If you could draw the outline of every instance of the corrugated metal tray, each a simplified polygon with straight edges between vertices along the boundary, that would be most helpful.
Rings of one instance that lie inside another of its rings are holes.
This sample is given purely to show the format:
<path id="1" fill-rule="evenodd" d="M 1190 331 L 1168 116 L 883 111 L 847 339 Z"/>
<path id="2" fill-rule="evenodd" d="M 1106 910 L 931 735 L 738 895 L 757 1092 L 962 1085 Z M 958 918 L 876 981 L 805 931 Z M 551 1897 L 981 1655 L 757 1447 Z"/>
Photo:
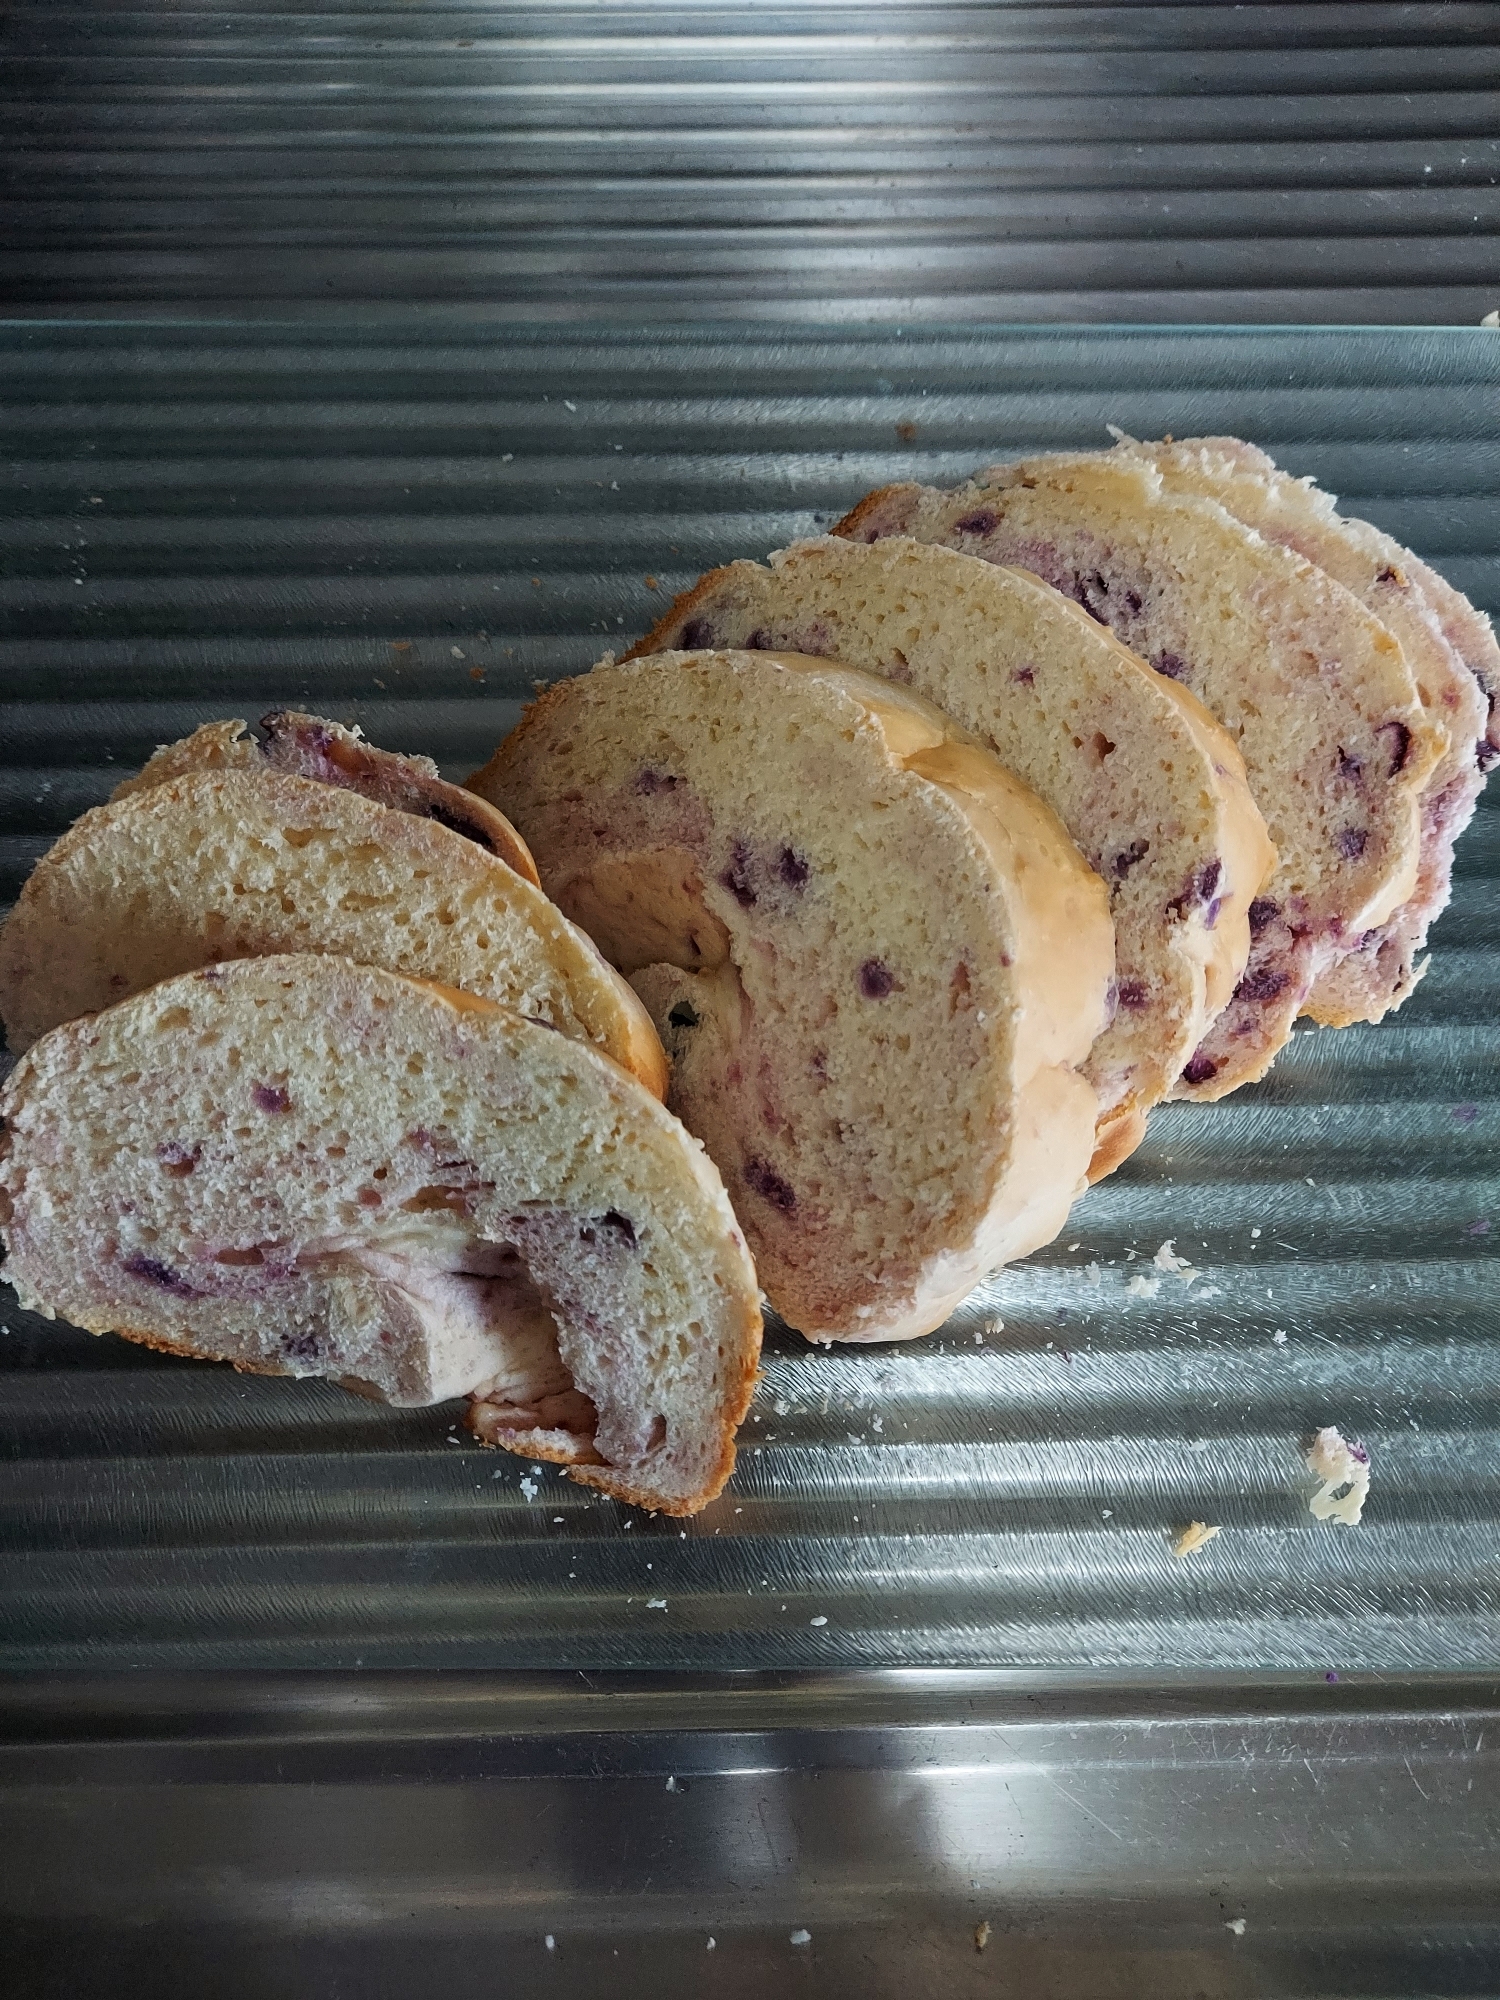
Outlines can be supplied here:
<path id="1" fill-rule="evenodd" d="M 1428 978 L 1399 1017 L 1377 1029 L 1299 1034 L 1267 1082 L 1220 1107 L 1171 1107 L 1126 1169 L 1087 1198 L 1057 1245 L 992 1280 L 937 1338 L 898 1349 L 820 1353 L 774 1331 L 738 1474 L 724 1500 L 685 1527 L 594 1500 L 549 1469 L 529 1500 L 523 1463 L 469 1447 L 451 1409 L 394 1413 L 322 1386 L 239 1377 L 2 1312 L 0 1662 L 8 1666 L 1046 1667 L 1414 1670 L 1493 1667 L 1500 1609 L 1500 1167 L 1500 811 L 1488 801 L 1467 836 Z M 0 847 L 7 896 L 54 836 L 157 743 L 211 716 L 307 702 L 466 773 L 511 722 L 534 680 L 584 667 L 709 563 L 785 543 L 891 476 L 949 477 L 1013 448 L 1102 442 L 1106 420 L 1143 432 L 1240 431 L 1409 541 L 1485 604 L 1499 605 L 1500 335 L 1457 332 L 1046 332 L 484 331 L 438 321 L 425 327 L 13 326 L 0 330 L 6 472 L 0 497 L 0 663 L 5 691 Z M 1315 1524 L 1298 1440 L 1329 1421 L 1370 1443 L 1376 1483 L 1363 1527 Z M 1195 1517 L 1224 1533 L 1189 1563 L 1169 1557 L 1170 1530 Z M 1202 1272 L 1191 1289 L 1149 1261 L 1166 1238 Z"/>

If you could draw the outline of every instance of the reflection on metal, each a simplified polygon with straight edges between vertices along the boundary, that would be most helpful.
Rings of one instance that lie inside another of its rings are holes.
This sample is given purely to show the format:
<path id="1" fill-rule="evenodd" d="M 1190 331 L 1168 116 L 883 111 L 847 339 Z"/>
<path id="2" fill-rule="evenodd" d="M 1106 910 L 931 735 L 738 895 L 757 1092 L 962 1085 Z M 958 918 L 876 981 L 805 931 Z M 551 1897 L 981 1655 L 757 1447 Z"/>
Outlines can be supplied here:
<path id="1" fill-rule="evenodd" d="M 1221 2000 L 1246 1996 L 1492 1995 L 1496 1953 L 1500 1685 L 1455 1679 L 1394 1690 L 1375 1679 L 1141 1684 L 969 1673 L 720 1677 L 469 1676 L 71 1678 L 11 1683 L 0 1699 L 0 1906 L 9 1993 L 93 1996 L 398 1994 L 619 1996 L 833 1994 Z"/>
<path id="2" fill-rule="evenodd" d="M 945 320 L 1477 322 L 1497 299 L 1497 51 L 1492 7 L 1468 4 L 954 5 L 865 0 L 789 6 L 455 4 L 455 0 L 298 8 L 223 0 L 195 7 L 16 0 L 0 23 L 0 158 L 5 166 L 0 299 L 25 312 L 342 310 L 355 300 L 462 306 L 479 316 L 789 316 L 854 325 Z"/>
<path id="3" fill-rule="evenodd" d="M 1377 1029 L 1299 1034 L 1267 1082 L 1219 1107 L 1171 1106 L 1127 1169 L 1086 1197 L 1059 1244 L 993 1279 L 937 1338 L 899 1349 L 823 1353 L 776 1332 L 733 1489 L 688 1526 L 629 1514 L 545 1472 L 533 1504 L 520 1487 L 528 1465 L 463 1443 L 452 1411 L 390 1412 L 326 1386 L 247 1378 L 73 1333 L 1 1306 L 2 1664 L 614 1667 L 1020 1666 L 1446 1669 L 1493 1665 L 1500 1600 L 1500 1159 L 1500 801 L 1490 798 L 1466 838 L 1430 974 L 1399 1017 Z M 426 329 L 21 327 L 0 333 L 8 480 L 1 519 L 0 897 L 13 895 L 33 856 L 157 743 L 210 716 L 312 704 L 464 774 L 485 756 L 533 686 L 642 631 L 671 592 L 712 562 L 764 551 L 829 520 L 878 479 L 951 476 L 1019 447 L 1102 442 L 1107 420 L 1144 435 L 1230 429 L 1253 437 L 1403 537 L 1496 608 L 1500 346 L 1489 333 L 865 333 L 484 334 L 444 321 Z M 1314 1522 L 1301 1441 L 1329 1422 L 1371 1446 L 1375 1486 L 1358 1530 Z M 1197 1519 L 1223 1528 L 1189 1563 L 1171 1559 L 1171 1533 Z M 1202 1273 L 1190 1287 L 1149 1261 L 1166 1238 Z"/>

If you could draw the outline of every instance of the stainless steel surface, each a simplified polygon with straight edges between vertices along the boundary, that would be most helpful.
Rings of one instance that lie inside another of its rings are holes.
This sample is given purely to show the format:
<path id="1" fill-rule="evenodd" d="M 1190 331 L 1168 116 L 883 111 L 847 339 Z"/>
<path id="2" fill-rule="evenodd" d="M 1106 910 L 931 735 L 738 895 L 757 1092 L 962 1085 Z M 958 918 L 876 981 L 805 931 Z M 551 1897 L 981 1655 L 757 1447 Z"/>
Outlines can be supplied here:
<path id="1" fill-rule="evenodd" d="M 1492 1681 L 1445 1681 L 1392 1695 L 1376 1683 L 1040 1684 L 1022 1677 L 976 1674 L 596 1679 L 446 1676 L 71 1679 L 0 1687 L 0 1924 L 7 1998 L 214 1994 L 215 2000 L 531 1996 L 781 1995 L 998 1996 L 1005 2000 L 1244 2000 L 1252 1996 L 1494 1995 L 1500 1988 L 1500 1688 Z"/>
<path id="2" fill-rule="evenodd" d="M 1460 850 L 1457 888 L 1426 981 L 1399 1017 L 1377 1029 L 1299 1034 L 1267 1083 L 1219 1107 L 1171 1107 L 1126 1170 L 1088 1196 L 1058 1244 L 990 1283 L 938 1338 L 902 1348 L 823 1353 L 776 1333 L 732 1491 L 688 1526 L 626 1513 L 545 1472 L 468 1447 L 450 1409 L 396 1414 L 323 1386 L 238 1377 L 1 1311 L 0 1665 L 682 1667 L 1017 1666 L 1492 1669 L 1500 1611 L 1500 1163 L 1500 813 L 1493 789 Z M 1239 430 L 1409 540 L 1485 603 L 1499 606 L 1500 338 L 1483 333 L 1185 332 L 491 334 L 433 331 L 22 326 L 0 331 L 4 438 L 0 860 L 11 895 L 34 855 L 158 741 L 207 718 L 295 697 L 465 772 L 487 752 L 531 686 L 636 633 L 703 565 L 785 543 L 888 476 L 947 477 L 1022 445 L 1101 442 L 1106 419 L 1145 433 Z M 1370 1443 L 1376 1472 L 1363 1527 L 1314 1523 L 1299 1440 L 1326 1422 Z M 1200 1555 L 1174 1562 L 1168 1535 L 1193 1518 L 1224 1529 Z M 1150 1261 L 1167 1238 L 1203 1273 L 1191 1288 Z"/>
<path id="3" fill-rule="evenodd" d="M 157 5 L 13 0 L 0 23 L 0 299 L 27 313 L 342 310 L 355 300 L 464 306 L 480 318 L 694 315 L 912 324 L 926 319 L 1475 322 L 1500 302 L 1500 9 L 1492 4 L 943 5 L 844 0 L 809 6 L 451 4 Z"/>

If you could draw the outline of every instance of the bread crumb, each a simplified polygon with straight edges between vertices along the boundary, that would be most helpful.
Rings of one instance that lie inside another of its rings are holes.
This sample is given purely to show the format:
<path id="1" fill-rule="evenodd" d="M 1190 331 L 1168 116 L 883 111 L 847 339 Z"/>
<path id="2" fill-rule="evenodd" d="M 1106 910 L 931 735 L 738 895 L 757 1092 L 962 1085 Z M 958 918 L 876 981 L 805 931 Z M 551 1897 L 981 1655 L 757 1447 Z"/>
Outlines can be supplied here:
<path id="1" fill-rule="evenodd" d="M 668 1607 L 667 1600 L 663 1598 L 647 1600 L 647 1609 L 656 1610 L 666 1611 Z"/>
<path id="2" fill-rule="evenodd" d="M 544 1942 L 546 1950 L 549 1952 L 555 1951 L 556 1946 L 554 1934 L 545 1934 Z"/>
<path id="3" fill-rule="evenodd" d="M 1142 1274 L 1138 1274 L 1127 1280 L 1125 1289 L 1128 1294 L 1148 1299 L 1156 1297 L 1160 1289 L 1160 1279 Z"/>
<path id="4" fill-rule="evenodd" d="M 1157 1269 L 1176 1275 L 1186 1285 L 1190 1287 L 1200 1274 L 1187 1259 L 1176 1256 L 1173 1239 L 1167 1239 L 1159 1247 L 1151 1261 Z"/>
<path id="5" fill-rule="evenodd" d="M 1332 1520 L 1347 1525 L 1359 1524 L 1369 1489 L 1371 1471 L 1369 1453 L 1362 1444 L 1347 1442 L 1336 1427 L 1328 1426 L 1318 1431 L 1304 1455 L 1309 1468 L 1322 1483 L 1308 1502 L 1309 1509 L 1318 1520 Z"/>
<path id="6" fill-rule="evenodd" d="M 519 1483 L 521 1491 L 529 1504 L 536 1499 L 539 1488 L 539 1483 L 535 1478 L 528 1476 L 522 1478 Z"/>
<path id="7" fill-rule="evenodd" d="M 645 587 L 650 590 L 655 591 L 659 586 L 659 581 L 657 577 L 648 573 L 644 579 Z"/>
<path id="8" fill-rule="evenodd" d="M 829 1622 L 826 1615 L 818 1615 L 813 1617 L 809 1620 L 809 1624 L 814 1627 L 825 1627 Z"/>
<path id="9" fill-rule="evenodd" d="M 801 1947 L 811 1943 L 811 1933 L 806 1929 L 797 1929 L 790 1934 L 789 1942 L 794 1946 Z"/>
<path id="10" fill-rule="evenodd" d="M 1288 1341 L 1288 1333 L 1283 1329 L 1277 1329 L 1273 1332 L 1272 1339 L 1273 1344 L 1279 1347 L 1284 1347 Z"/>
<path id="11" fill-rule="evenodd" d="M 992 1934 L 992 1926 L 988 1920 L 982 1920 L 975 1928 L 973 1935 L 976 1950 L 982 1952 L 986 1949 Z"/>
<path id="12" fill-rule="evenodd" d="M 1224 1927 L 1237 1937 L 1242 1937 L 1246 1930 L 1246 1919 L 1240 1917 L 1235 1919 L 1226 1921 Z"/>
<path id="13" fill-rule="evenodd" d="M 1219 1535 L 1222 1529 L 1217 1525 L 1209 1525 L 1199 1521 L 1193 1521 L 1175 1534 L 1171 1546 L 1171 1554 L 1178 1559 L 1184 1559 L 1193 1554 Z"/>

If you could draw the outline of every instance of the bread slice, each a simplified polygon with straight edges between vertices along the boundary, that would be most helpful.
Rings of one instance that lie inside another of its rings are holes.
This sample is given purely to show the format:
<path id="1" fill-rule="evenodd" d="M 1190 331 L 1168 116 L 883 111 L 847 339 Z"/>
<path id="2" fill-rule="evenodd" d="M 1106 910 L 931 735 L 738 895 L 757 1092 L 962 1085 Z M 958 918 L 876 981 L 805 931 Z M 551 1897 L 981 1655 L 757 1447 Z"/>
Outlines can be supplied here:
<path id="1" fill-rule="evenodd" d="M 754 1273 L 718 1178 L 701 1149 L 653 1097 L 601 1055 L 493 1003 L 332 956 L 245 960 L 174 978 L 97 1016 L 59 1027 L 24 1055 L 0 1097 L 0 1216 L 9 1278 L 25 1305 L 88 1329 L 262 1373 L 324 1376 L 406 1406 L 472 1394 L 471 1428 L 487 1442 L 566 1465 L 575 1478 L 626 1501 L 672 1513 L 693 1513 L 723 1487 L 756 1371 L 761 1322 Z"/>
<path id="2" fill-rule="evenodd" d="M 56 1025 L 205 964 L 286 952 L 331 952 L 458 987 L 507 1005 L 606 1052 L 660 1097 L 666 1088 L 666 1059 L 641 1001 L 538 888 L 462 834 L 348 791 L 277 772 L 262 762 L 253 767 L 191 770 L 85 814 L 39 862 L 0 934 L 0 1009 L 16 1052 Z"/>
<path id="3" fill-rule="evenodd" d="M 919 696 L 834 663 L 784 653 L 671 653 L 600 668 L 545 693 L 471 784 L 512 814 L 537 855 L 548 890 L 634 981 L 667 1040 L 674 1067 L 668 1100 L 718 1164 L 776 1311 L 811 1339 L 895 1340 L 929 1332 L 990 1268 L 1050 1240 L 1085 1182 L 1098 1103 L 1078 1069 L 1105 1023 L 1113 949 L 1106 894 L 1053 815 L 984 749 Z"/>
<path id="4" fill-rule="evenodd" d="M 1419 860 L 1419 796 L 1444 744 L 1424 715 L 1400 644 L 1350 593 L 1313 565 L 1246 528 L 1213 500 L 1167 493 L 1155 468 L 1107 453 L 1050 456 L 990 469 L 954 493 L 907 485 L 869 495 L 835 530 L 858 541 L 904 534 L 1029 569 L 1064 592 L 1157 668 L 1187 685 L 1234 736 L 1279 857 L 1279 867 L 1251 909 L 1251 956 L 1234 995 L 1184 1069 L 1173 1096 L 1217 1098 L 1267 1071 L 1320 974 L 1412 896 Z"/>
<path id="5" fill-rule="evenodd" d="M 1188 691 L 1149 668 L 1071 601 L 1025 572 L 992 565 L 945 548 L 896 537 L 870 545 L 824 537 L 771 556 L 766 567 L 743 561 L 710 573 L 682 597 L 627 658 L 678 646 L 789 647 L 875 672 L 921 692 L 972 732 L 1056 813 L 1109 892 L 1116 942 L 1115 1015 L 1082 1067 L 1101 1104 L 1091 1180 L 1111 1171 L 1140 1142 L 1149 1109 L 1168 1093 L 1244 970 L 1249 948 L 1249 907 L 1276 860 L 1233 741 Z"/>
<path id="6" fill-rule="evenodd" d="M 116 800 L 169 779 L 202 769 L 272 770 L 356 792 L 382 805 L 447 826 L 496 856 L 537 887 L 540 879 L 525 843 L 502 814 L 461 787 L 444 782 L 431 758 L 388 752 L 366 742 L 361 732 L 299 711 L 277 710 L 262 717 L 263 741 L 249 735 L 243 719 L 208 723 L 178 742 L 160 747 L 139 773 L 119 784 L 111 796 Z"/>
<path id="7" fill-rule="evenodd" d="M 1425 967 L 1417 963 L 1432 923 L 1448 902 L 1454 843 L 1472 816 L 1490 756 L 1491 707 L 1477 674 L 1453 646 L 1422 589 L 1409 574 L 1410 554 L 1367 522 L 1339 517 L 1327 495 L 1283 472 L 1263 452 L 1228 437 L 1142 443 L 1122 437 L 1118 450 L 1154 465 L 1170 492 L 1198 493 L 1217 501 L 1249 528 L 1309 559 L 1353 593 L 1400 640 L 1428 718 L 1447 740 L 1422 794 L 1420 851 L 1415 892 L 1395 913 L 1317 977 L 1305 1010 L 1327 1026 L 1379 1020 L 1409 996 Z"/>

